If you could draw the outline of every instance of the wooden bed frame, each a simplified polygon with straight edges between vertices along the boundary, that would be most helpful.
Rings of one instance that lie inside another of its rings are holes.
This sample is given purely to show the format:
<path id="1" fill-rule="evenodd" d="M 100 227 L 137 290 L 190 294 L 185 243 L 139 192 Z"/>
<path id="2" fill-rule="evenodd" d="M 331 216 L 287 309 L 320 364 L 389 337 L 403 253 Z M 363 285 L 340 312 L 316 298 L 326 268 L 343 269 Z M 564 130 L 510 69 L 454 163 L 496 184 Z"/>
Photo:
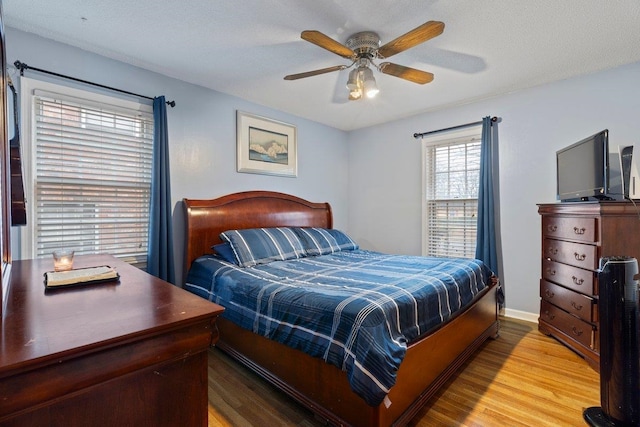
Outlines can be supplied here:
<path id="1" fill-rule="evenodd" d="M 376 407 L 370 406 L 351 390 L 345 373 L 322 360 L 245 330 L 222 318 L 218 318 L 219 339 L 216 346 L 309 408 L 318 416 L 334 425 L 373 426 L 404 426 L 487 338 L 497 337 L 499 325 L 496 299 L 497 279 L 478 295 L 473 305 L 435 332 L 412 343 L 409 347 L 397 375 L 397 381 L 383 403 Z M 230 229 L 287 226 L 308 226 L 332 228 L 332 213 L 329 203 L 313 203 L 287 194 L 264 191 L 252 191 L 232 194 L 212 200 L 183 199 L 186 223 L 185 272 L 197 257 L 212 252 L 211 246 L 220 242 L 219 233 Z"/>

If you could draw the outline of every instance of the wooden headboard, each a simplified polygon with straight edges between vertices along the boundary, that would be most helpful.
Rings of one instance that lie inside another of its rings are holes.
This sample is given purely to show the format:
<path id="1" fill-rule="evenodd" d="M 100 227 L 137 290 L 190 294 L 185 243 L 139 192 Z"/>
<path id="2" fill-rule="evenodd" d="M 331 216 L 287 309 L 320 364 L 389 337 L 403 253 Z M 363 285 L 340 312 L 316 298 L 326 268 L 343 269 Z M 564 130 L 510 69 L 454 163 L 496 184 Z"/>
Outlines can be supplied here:
<path id="1" fill-rule="evenodd" d="M 329 203 L 314 203 L 288 194 L 266 191 L 250 191 L 230 194 L 216 199 L 207 200 L 189 199 L 183 199 L 183 204 L 185 211 L 185 261 L 184 268 L 186 273 L 195 259 L 204 254 L 212 253 L 211 246 L 221 242 L 219 234 L 225 230 L 267 227 L 282 227 L 287 226 L 332 228 L 332 212 Z"/>

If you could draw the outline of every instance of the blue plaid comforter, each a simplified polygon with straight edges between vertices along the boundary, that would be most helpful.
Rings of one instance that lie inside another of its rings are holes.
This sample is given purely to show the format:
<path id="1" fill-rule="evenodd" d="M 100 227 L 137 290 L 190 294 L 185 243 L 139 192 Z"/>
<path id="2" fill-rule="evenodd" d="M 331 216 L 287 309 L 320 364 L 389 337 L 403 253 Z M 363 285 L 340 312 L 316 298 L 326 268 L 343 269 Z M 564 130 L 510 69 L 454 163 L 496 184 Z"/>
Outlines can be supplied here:
<path id="1" fill-rule="evenodd" d="M 354 250 L 285 261 L 278 261 L 249 268 L 241 268 L 212 255 L 201 257 L 194 262 L 188 274 L 185 289 L 225 307 L 224 317 L 248 330 L 323 359 L 346 372 L 352 389 L 371 405 L 378 406 L 395 383 L 397 370 L 405 355 L 408 343 L 433 330 L 470 304 L 476 295 L 489 284 L 491 272 L 480 260 L 391 255 L 361 250 Z"/>

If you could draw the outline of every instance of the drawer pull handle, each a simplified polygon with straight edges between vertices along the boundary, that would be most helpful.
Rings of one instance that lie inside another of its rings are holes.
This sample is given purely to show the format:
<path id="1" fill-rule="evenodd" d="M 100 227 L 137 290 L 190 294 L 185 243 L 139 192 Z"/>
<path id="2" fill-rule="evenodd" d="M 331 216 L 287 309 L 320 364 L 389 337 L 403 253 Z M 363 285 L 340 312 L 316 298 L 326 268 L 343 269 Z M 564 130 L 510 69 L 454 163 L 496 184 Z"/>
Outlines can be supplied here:
<path id="1" fill-rule="evenodd" d="M 581 336 L 583 333 L 583 331 L 582 330 L 578 330 L 574 325 L 572 328 L 572 332 L 577 336 Z"/>
<path id="2" fill-rule="evenodd" d="M 556 273 L 556 271 L 554 270 L 549 269 L 551 268 L 547 268 L 546 271 L 549 276 L 554 276 Z"/>
<path id="3" fill-rule="evenodd" d="M 575 276 L 572 276 L 573 283 L 579 286 L 583 284 L 584 283 L 584 279 L 579 279 Z"/>
<path id="4" fill-rule="evenodd" d="M 548 299 L 552 299 L 555 295 L 553 292 L 548 289 L 545 290 L 545 295 Z"/>
<path id="5" fill-rule="evenodd" d="M 583 226 L 582 228 L 574 227 L 573 229 L 575 234 L 579 235 L 583 235 L 585 232 L 586 230 Z"/>
<path id="6" fill-rule="evenodd" d="M 549 232 L 553 232 L 557 231 L 557 226 L 552 224 L 553 225 L 548 225 L 547 229 L 548 229 Z"/>
<path id="7" fill-rule="evenodd" d="M 553 247 L 550 247 L 548 250 L 549 255 L 556 255 L 558 253 L 558 249 Z"/>
<path id="8" fill-rule="evenodd" d="M 545 314 L 550 320 L 553 320 L 555 317 L 555 315 L 554 315 L 547 310 L 546 309 Z"/>
<path id="9" fill-rule="evenodd" d="M 580 311 L 581 310 L 583 306 L 578 304 L 573 301 L 571 302 L 572 308 L 573 306 L 576 310 Z"/>
<path id="10" fill-rule="evenodd" d="M 576 260 L 580 261 L 584 261 L 586 258 L 586 254 L 579 254 L 576 252 L 574 252 L 574 256 Z"/>

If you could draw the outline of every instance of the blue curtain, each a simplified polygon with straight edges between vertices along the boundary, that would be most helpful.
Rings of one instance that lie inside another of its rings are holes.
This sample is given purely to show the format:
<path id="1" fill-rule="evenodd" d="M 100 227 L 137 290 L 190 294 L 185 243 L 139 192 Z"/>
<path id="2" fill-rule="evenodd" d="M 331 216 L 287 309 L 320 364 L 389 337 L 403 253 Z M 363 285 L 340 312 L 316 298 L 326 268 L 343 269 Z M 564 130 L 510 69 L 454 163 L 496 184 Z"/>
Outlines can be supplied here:
<path id="1" fill-rule="evenodd" d="M 500 262 L 498 257 L 499 231 L 499 223 L 495 208 L 498 200 L 498 164 L 497 141 L 497 127 L 493 126 L 493 120 L 487 116 L 482 119 L 482 132 L 480 168 L 480 182 L 478 199 L 477 235 L 476 258 L 486 263 L 495 274 L 499 275 Z"/>
<path id="2" fill-rule="evenodd" d="M 152 174 L 150 207 L 149 238 L 147 262 L 147 272 L 171 283 L 175 284 L 172 226 L 172 207 L 171 202 L 169 154 L 167 116 L 165 96 L 155 97 L 153 103 L 154 125 Z"/>

